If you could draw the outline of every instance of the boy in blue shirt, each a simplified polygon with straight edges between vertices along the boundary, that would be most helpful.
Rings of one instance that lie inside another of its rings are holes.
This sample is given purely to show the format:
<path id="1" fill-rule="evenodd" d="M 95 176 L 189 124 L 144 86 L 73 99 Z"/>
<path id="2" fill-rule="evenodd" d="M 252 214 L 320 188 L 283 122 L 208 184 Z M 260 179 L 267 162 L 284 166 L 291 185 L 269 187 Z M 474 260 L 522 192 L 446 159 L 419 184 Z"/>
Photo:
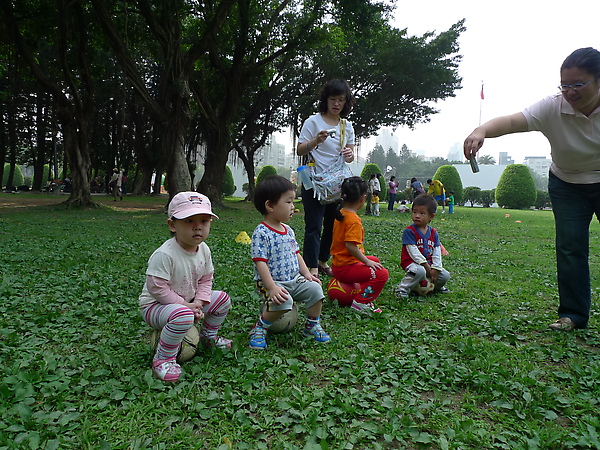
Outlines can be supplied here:
<path id="1" fill-rule="evenodd" d="M 445 286 L 451 275 L 442 266 L 441 244 L 436 230 L 429 225 L 435 216 L 438 205 L 436 199 L 428 194 L 422 194 L 416 197 L 412 205 L 412 215 L 413 223 L 404 230 L 402 242 L 401 267 L 406 271 L 406 275 L 396 289 L 397 298 L 407 298 L 412 289 L 418 286 L 422 279 L 428 278 L 434 285 L 433 292 L 449 292 Z"/>
<path id="2" fill-rule="evenodd" d="M 332 338 L 321 328 L 320 319 L 324 296 L 319 276 L 311 274 L 302 257 L 293 231 L 285 222 L 289 221 L 294 213 L 295 186 L 284 177 L 273 175 L 265 178 L 256 188 L 254 196 L 254 203 L 257 210 L 263 215 L 264 219 L 255 229 L 252 236 L 251 253 L 254 264 L 254 277 L 260 297 L 264 304 L 263 310 L 258 320 L 250 332 L 250 347 L 256 349 L 267 349 L 266 334 L 269 327 L 287 311 L 291 310 L 294 301 L 305 302 L 307 318 L 303 331 L 304 336 L 312 337 L 318 342 L 326 343 Z"/>

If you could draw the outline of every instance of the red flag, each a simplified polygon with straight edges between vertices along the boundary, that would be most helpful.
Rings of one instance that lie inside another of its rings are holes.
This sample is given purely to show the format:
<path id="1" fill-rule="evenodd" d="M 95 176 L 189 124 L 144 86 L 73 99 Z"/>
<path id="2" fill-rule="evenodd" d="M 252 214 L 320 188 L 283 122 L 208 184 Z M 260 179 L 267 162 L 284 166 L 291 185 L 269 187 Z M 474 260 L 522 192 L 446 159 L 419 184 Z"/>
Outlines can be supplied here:
<path id="1" fill-rule="evenodd" d="M 480 95 L 481 99 L 483 100 L 485 98 L 484 95 L 484 88 L 483 90 L 484 85 L 482 84 Z"/>

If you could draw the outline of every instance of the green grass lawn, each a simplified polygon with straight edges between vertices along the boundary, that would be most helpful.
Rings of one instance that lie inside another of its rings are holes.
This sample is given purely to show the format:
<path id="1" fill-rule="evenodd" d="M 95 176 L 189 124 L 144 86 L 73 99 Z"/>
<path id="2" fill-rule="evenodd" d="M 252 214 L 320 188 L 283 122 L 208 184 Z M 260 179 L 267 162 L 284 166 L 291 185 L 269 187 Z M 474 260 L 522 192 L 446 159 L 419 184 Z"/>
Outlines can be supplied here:
<path id="1" fill-rule="evenodd" d="M 449 253 L 443 265 L 451 272 L 450 294 L 431 297 L 424 301 L 395 299 L 393 289 L 403 276 L 398 265 L 402 232 L 411 215 L 382 211 L 381 217 L 364 217 L 367 253 L 377 255 L 390 271 L 390 279 L 378 302 L 384 313 L 371 319 L 326 302 L 321 321 L 333 340 L 325 345 L 301 338 L 298 327 L 293 333 L 271 337 L 266 352 L 248 349 L 248 331 L 256 319 L 259 298 L 254 292 L 249 246 L 234 242 L 240 230 L 250 235 L 261 218 L 251 205 L 230 200 L 218 211 L 209 239 L 216 269 L 214 287 L 229 292 L 234 306 L 221 331 L 224 336 L 234 339 L 234 349 L 203 351 L 185 365 L 181 382 L 171 386 L 155 379 L 150 370 L 151 351 L 146 340 L 149 329 L 138 314 L 137 299 L 144 282 L 147 258 L 169 235 L 163 210 L 164 199 L 147 199 L 128 210 L 107 208 L 83 211 L 44 206 L 0 208 L 0 449 L 423 449 L 535 449 L 600 448 L 600 319 L 594 304 L 590 328 L 569 334 L 549 331 L 547 325 L 556 319 L 557 297 L 552 212 L 457 207 L 454 215 L 438 214 L 433 223 Z M 591 236 L 593 302 L 597 305 L 599 289 L 600 226 L 594 221 Z M 303 234 L 302 211 L 290 221 L 300 241 Z"/>

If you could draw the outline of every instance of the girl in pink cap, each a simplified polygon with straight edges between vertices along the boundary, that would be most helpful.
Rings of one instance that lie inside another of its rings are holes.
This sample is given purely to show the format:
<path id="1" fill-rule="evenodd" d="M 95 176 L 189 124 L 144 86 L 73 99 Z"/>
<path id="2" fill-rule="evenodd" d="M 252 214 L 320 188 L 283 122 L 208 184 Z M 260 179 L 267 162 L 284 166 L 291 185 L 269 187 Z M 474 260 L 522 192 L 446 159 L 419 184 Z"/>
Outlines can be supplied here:
<path id="1" fill-rule="evenodd" d="M 220 337 L 217 333 L 231 307 L 230 298 L 225 292 L 212 290 L 212 283 L 214 272 L 210 249 L 205 242 L 209 234 L 213 217 L 219 219 L 212 211 L 210 200 L 205 196 L 196 192 L 182 192 L 175 195 L 169 204 L 167 222 L 173 237 L 162 244 L 149 258 L 145 284 L 139 299 L 142 317 L 152 327 L 162 331 L 153 360 L 152 368 L 157 378 L 172 383 L 179 379 L 182 369 L 176 361 L 178 350 L 188 330 L 197 322 L 202 322 L 199 333 L 202 341 L 208 346 L 226 348 L 231 347 L 231 340 Z"/>

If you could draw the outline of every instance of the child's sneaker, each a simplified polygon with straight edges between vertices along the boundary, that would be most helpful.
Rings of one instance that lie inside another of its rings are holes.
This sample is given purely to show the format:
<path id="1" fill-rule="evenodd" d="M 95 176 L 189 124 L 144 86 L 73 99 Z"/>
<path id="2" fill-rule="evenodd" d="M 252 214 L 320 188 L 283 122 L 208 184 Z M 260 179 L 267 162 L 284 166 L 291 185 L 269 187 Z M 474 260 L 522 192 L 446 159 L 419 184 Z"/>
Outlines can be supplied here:
<path id="1" fill-rule="evenodd" d="M 451 292 L 447 287 L 442 287 L 438 292 L 442 294 L 447 294 Z"/>
<path id="2" fill-rule="evenodd" d="M 331 338 L 323 329 L 318 320 L 312 320 L 308 319 L 306 323 L 305 327 L 303 331 L 303 335 L 307 337 L 312 337 L 318 342 L 324 343 L 329 342 Z"/>
<path id="3" fill-rule="evenodd" d="M 176 363 L 175 358 L 167 360 L 157 360 L 153 361 L 153 367 L 152 369 L 157 378 L 166 382 L 177 382 L 181 374 L 181 369 L 180 365 Z"/>
<path id="4" fill-rule="evenodd" d="M 216 336 L 214 339 L 208 338 L 210 337 L 201 336 L 201 340 L 208 349 L 214 347 L 223 349 L 227 348 L 231 348 L 232 344 L 232 340 L 224 338 L 220 336 Z"/>
<path id="5" fill-rule="evenodd" d="M 257 349 L 266 349 L 267 345 L 266 338 L 267 330 L 261 326 L 257 322 L 251 330 L 249 334 L 250 334 L 250 348 Z"/>
<path id="6" fill-rule="evenodd" d="M 400 299 L 404 299 L 409 297 L 409 293 L 406 289 L 402 288 L 400 284 L 399 283 L 396 287 L 395 292 L 397 298 Z"/>
<path id="7" fill-rule="evenodd" d="M 353 301 L 351 305 L 351 308 L 357 311 L 370 316 L 374 313 L 378 314 L 382 312 L 381 308 L 376 308 L 374 304 L 372 303 L 361 303 L 354 301 Z"/>

